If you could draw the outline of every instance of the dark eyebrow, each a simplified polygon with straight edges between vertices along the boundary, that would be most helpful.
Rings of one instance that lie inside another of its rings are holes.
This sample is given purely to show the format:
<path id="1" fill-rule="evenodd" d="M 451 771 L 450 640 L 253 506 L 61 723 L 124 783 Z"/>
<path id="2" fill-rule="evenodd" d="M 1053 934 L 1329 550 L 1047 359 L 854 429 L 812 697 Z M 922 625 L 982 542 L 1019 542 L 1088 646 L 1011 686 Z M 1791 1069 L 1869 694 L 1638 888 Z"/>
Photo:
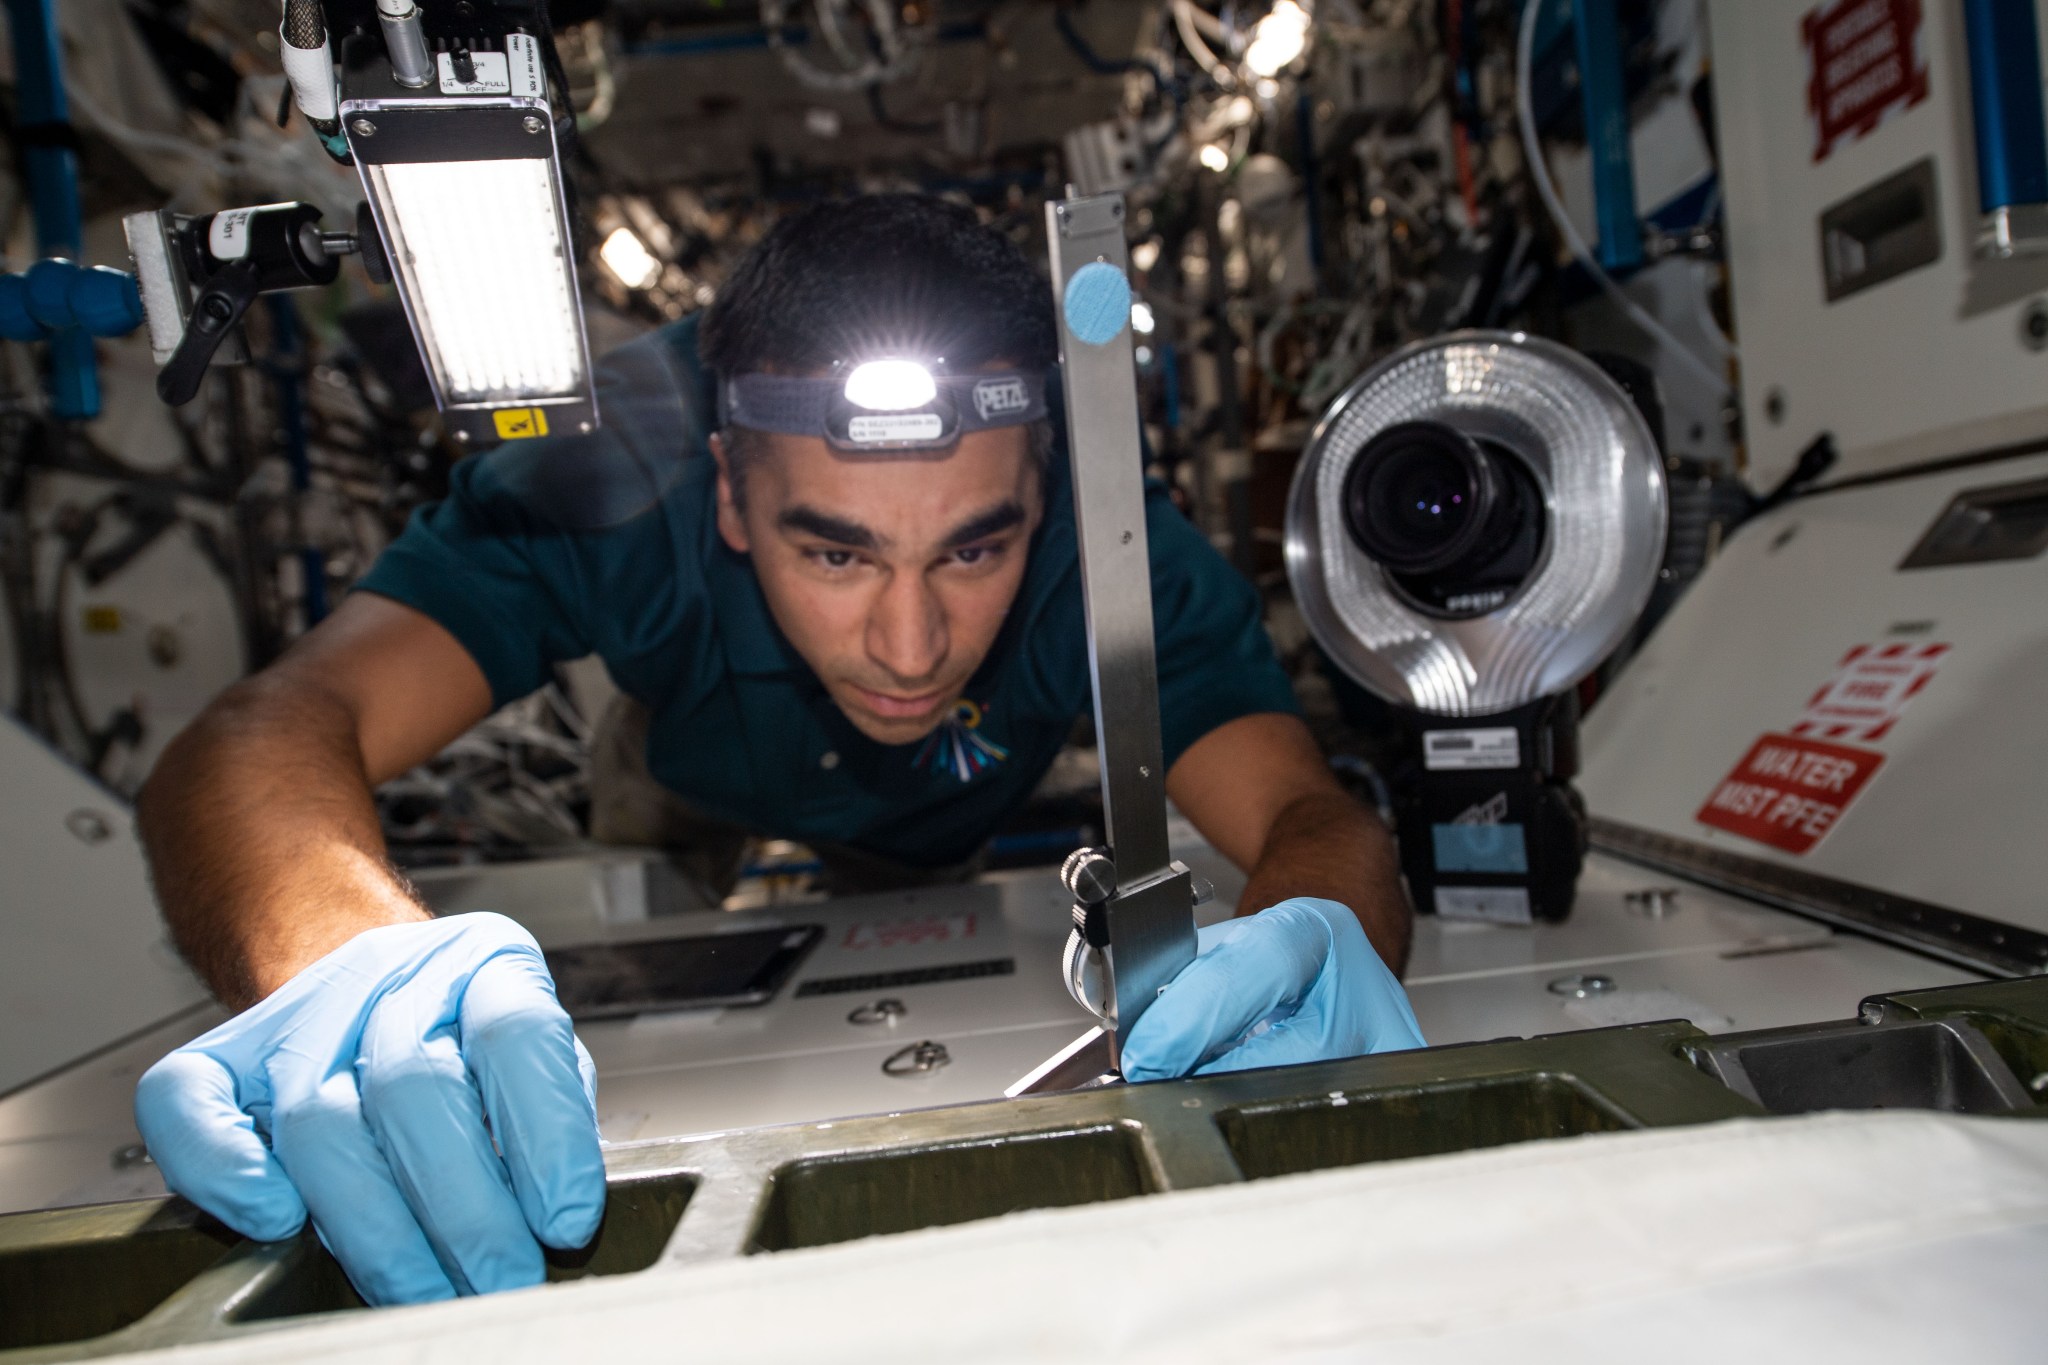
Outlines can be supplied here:
<path id="1" fill-rule="evenodd" d="M 1018 502 L 1011 500 L 999 504 L 965 521 L 944 538 L 941 548 L 952 549 L 967 545 L 1021 525 L 1026 519 L 1025 511 Z"/>
<path id="2" fill-rule="evenodd" d="M 809 534 L 823 540 L 857 549 L 873 551 L 879 548 L 880 540 L 872 530 L 857 523 L 801 505 L 783 509 L 778 518 L 778 525 L 785 529 Z"/>

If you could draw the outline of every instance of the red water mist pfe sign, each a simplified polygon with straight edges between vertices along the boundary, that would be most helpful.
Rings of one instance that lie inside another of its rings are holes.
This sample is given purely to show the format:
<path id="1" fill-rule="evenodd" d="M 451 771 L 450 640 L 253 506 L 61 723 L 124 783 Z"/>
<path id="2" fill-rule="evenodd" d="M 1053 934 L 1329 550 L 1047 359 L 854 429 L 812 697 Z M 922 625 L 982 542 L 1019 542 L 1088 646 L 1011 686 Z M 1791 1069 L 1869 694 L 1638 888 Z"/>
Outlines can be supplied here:
<path id="1" fill-rule="evenodd" d="M 1791 735 L 1772 733 L 1763 735 L 1715 790 L 1694 818 L 1699 822 L 1795 854 L 1805 854 L 1826 835 L 1885 759 L 1882 753 Z"/>

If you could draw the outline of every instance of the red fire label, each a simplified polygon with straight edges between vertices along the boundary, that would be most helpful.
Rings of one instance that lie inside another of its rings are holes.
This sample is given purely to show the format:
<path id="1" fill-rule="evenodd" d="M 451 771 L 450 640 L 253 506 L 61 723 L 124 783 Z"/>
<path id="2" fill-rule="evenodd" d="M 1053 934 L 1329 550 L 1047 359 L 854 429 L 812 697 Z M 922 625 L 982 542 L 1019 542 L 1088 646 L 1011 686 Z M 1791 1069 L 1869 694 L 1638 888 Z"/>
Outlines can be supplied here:
<path id="1" fill-rule="evenodd" d="M 1758 740 L 1694 817 L 1700 822 L 1796 854 L 1805 854 L 1829 831 L 1885 758 L 1877 752 L 1783 734 L 1767 734 Z"/>
<path id="2" fill-rule="evenodd" d="M 1813 161 L 1824 161 L 1838 142 L 1867 135 L 1890 113 L 1924 101 L 1928 92 L 1928 68 L 1922 35 L 1920 0 L 1836 0 L 1807 13 L 1801 24 L 1808 65 L 1808 106 L 1815 137 Z"/>
<path id="3" fill-rule="evenodd" d="M 1792 734 L 1823 739 L 1875 742 L 1883 739 L 1909 704 L 1931 681 L 1950 647 L 1944 643 L 1913 644 L 1861 644 L 1848 651 L 1829 680 L 1809 699 L 1802 719 L 1791 727 Z"/>

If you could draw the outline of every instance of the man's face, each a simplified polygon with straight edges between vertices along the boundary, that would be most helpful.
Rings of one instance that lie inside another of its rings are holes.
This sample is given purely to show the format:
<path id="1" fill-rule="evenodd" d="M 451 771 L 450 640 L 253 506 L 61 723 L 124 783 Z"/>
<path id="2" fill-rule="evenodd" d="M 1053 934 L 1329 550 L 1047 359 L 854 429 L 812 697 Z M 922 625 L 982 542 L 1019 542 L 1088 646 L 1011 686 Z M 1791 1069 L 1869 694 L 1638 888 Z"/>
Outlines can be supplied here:
<path id="1" fill-rule="evenodd" d="M 713 438 L 720 466 L 719 529 L 728 546 L 749 556 L 776 622 L 858 730 L 878 742 L 897 745 L 920 739 L 942 722 L 991 647 L 1022 580 L 1030 539 L 1043 514 L 1043 496 L 1023 426 L 968 432 L 944 458 L 844 458 L 819 438 L 753 432 L 742 497 L 736 499 L 725 447 Z"/>

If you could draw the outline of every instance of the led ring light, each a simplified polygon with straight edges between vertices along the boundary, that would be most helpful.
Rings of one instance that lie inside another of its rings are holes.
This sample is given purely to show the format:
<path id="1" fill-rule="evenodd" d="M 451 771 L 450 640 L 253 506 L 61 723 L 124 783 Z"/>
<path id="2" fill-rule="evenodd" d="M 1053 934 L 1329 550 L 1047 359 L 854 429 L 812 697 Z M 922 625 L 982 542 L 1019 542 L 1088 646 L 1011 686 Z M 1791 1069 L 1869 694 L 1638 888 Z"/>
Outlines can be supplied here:
<path id="1" fill-rule="evenodd" d="M 1636 621 L 1656 580 L 1665 542 L 1666 496 L 1661 463 L 1649 428 L 1624 390 L 1589 360 L 1558 344 L 1516 333 L 1466 331 L 1409 346 L 1367 371 L 1331 406 L 1312 435 L 1293 482 L 1286 524 L 1286 563 L 1293 590 L 1315 637 L 1341 668 L 1360 684 L 1395 705 L 1444 716 L 1488 715 L 1563 693 L 1604 660 Z"/>

